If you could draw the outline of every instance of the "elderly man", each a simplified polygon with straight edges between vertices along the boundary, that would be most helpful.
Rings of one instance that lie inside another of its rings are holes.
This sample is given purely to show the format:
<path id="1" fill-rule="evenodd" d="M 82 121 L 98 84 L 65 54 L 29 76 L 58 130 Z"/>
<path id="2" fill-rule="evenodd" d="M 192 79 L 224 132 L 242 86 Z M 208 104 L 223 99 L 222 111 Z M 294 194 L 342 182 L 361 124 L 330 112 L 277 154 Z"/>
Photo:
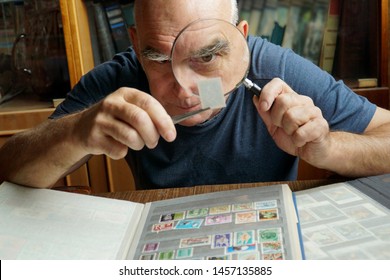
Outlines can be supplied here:
<path id="1" fill-rule="evenodd" d="M 48 187 L 86 161 L 92 155 L 105 154 L 115 159 L 126 157 L 135 177 L 137 185 L 146 188 L 172 187 L 205 184 L 284 180 L 296 179 L 298 157 L 315 166 L 349 176 L 364 176 L 390 172 L 390 112 L 377 107 L 354 93 L 341 82 L 336 82 L 331 76 L 289 50 L 283 49 L 259 38 L 248 36 L 248 22 L 237 22 L 237 2 L 228 0 L 144 0 L 135 2 L 135 15 L 136 25 L 131 31 L 133 47 L 98 66 L 83 77 L 49 120 L 35 128 L 17 135 L 8 141 L 0 151 L 0 179 L 37 187 Z M 171 49 L 177 35 L 186 25 L 201 18 L 215 18 L 231 22 L 246 36 L 251 53 L 251 65 L 248 77 L 255 81 L 276 77 L 265 85 L 259 97 L 252 97 L 243 86 L 227 97 L 226 108 L 205 111 L 174 126 L 171 116 L 186 113 L 200 108 L 199 98 L 183 90 L 174 78 L 170 58 Z"/>

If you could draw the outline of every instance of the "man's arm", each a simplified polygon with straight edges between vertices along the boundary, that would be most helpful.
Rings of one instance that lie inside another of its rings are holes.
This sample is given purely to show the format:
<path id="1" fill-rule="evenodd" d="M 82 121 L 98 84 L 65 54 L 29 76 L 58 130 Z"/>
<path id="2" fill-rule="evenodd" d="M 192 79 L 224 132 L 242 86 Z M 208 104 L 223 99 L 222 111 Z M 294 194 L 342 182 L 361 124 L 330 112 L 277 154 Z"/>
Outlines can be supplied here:
<path id="1" fill-rule="evenodd" d="M 268 130 L 278 147 L 290 154 L 298 156 L 312 165 L 316 167 L 333 171 L 341 175 L 355 177 L 381 174 L 390 172 L 390 111 L 378 108 L 366 130 L 363 134 L 357 134 L 345 132 L 331 132 L 327 122 L 323 117 L 321 111 L 310 98 L 297 94 L 285 83 L 279 79 L 274 79 L 263 88 L 260 98 L 254 98 L 254 102 L 260 115 L 267 126 Z"/>
<path id="2" fill-rule="evenodd" d="M 75 115 L 71 117 L 66 117 L 56 120 L 48 120 L 34 128 L 18 134 L 10 138 L 3 146 L 0 150 L 0 182 L 5 180 L 24 185 L 36 187 L 49 187 L 56 183 L 58 179 L 66 175 L 78 167 L 87 160 L 87 156 L 85 152 L 77 148 L 78 146 L 73 141 L 72 132 L 75 120 Z"/>
<path id="3" fill-rule="evenodd" d="M 390 111 L 381 108 L 377 108 L 376 112 L 371 122 L 363 134 L 357 134 L 342 132 L 330 132 L 329 143 L 327 152 L 322 160 L 316 159 L 318 167 L 334 171 L 342 175 L 352 177 L 367 176 L 379 174 L 390 173 Z"/>
<path id="4" fill-rule="evenodd" d="M 5 180 L 24 185 L 38 187 L 49 187 L 78 167 L 92 155 L 105 154 L 114 159 L 119 159 L 125 157 L 129 148 L 136 150 L 141 149 L 145 146 L 152 149 L 156 146 L 160 137 L 169 142 L 176 138 L 176 132 L 175 127 L 170 117 L 160 103 L 150 95 L 134 89 L 126 88 L 121 88 L 87 110 L 55 120 L 48 120 L 35 128 L 13 136 L 0 150 L 0 182 Z"/>

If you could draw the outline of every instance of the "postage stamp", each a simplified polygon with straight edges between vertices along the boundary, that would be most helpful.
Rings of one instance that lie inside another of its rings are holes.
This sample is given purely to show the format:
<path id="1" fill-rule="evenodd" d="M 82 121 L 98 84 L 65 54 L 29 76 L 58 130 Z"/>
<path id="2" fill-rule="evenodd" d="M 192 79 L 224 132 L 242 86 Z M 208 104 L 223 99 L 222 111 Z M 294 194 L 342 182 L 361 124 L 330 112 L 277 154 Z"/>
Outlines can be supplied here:
<path id="1" fill-rule="evenodd" d="M 253 202 L 248 202 L 250 203 L 243 203 L 237 204 L 233 204 L 232 209 L 233 212 L 246 211 L 255 209 L 254 208 L 254 206 Z"/>
<path id="2" fill-rule="evenodd" d="M 145 244 L 143 248 L 143 252 L 154 252 L 158 250 L 159 246 L 160 243 L 158 242 L 154 242 L 156 243 L 149 243 Z"/>
<path id="3" fill-rule="evenodd" d="M 187 213 L 186 218 L 195 218 L 204 217 L 208 215 L 208 208 L 198 208 L 200 209 L 196 209 L 188 210 Z"/>
<path id="4" fill-rule="evenodd" d="M 269 200 L 265 201 L 259 201 L 255 202 L 255 209 L 265 209 L 276 208 L 277 206 L 277 200 Z"/>
<path id="5" fill-rule="evenodd" d="M 175 213 L 170 213 L 161 215 L 160 220 L 160 222 L 177 221 L 178 220 L 184 219 L 185 215 L 185 212 L 179 212 Z"/>
<path id="6" fill-rule="evenodd" d="M 219 214 L 221 215 L 217 215 L 207 216 L 205 219 L 205 224 L 206 226 L 210 225 L 214 225 L 230 223 L 232 222 L 232 214 Z"/>
<path id="7" fill-rule="evenodd" d="M 174 222 L 166 222 L 164 223 L 154 224 L 152 228 L 153 233 L 154 232 L 158 232 L 163 231 L 172 230 L 174 226 Z"/>
<path id="8" fill-rule="evenodd" d="M 207 235 L 208 236 L 194 237 L 186 238 L 182 238 L 180 241 L 180 248 L 192 247 L 199 246 L 210 245 L 211 243 L 211 236 Z"/>
<path id="9" fill-rule="evenodd" d="M 190 247 L 186 248 L 181 248 L 176 251 L 176 259 L 178 259 L 189 258 L 193 256 L 193 252 L 194 248 L 193 247 Z"/>
<path id="10" fill-rule="evenodd" d="M 213 250 L 215 248 L 219 248 L 230 247 L 232 244 L 232 234 L 230 233 L 225 233 L 223 234 L 215 234 L 213 237 L 212 246 Z"/>
<path id="11" fill-rule="evenodd" d="M 259 221 L 274 220 L 279 219 L 278 210 L 276 209 L 268 209 L 266 210 L 259 210 Z"/>
<path id="12" fill-rule="evenodd" d="M 256 211 L 249 211 L 245 212 L 239 212 L 235 214 L 235 223 L 238 224 L 249 223 L 256 222 L 257 220 L 257 218 Z"/>
<path id="13" fill-rule="evenodd" d="M 218 214 L 229 213 L 231 212 L 231 205 L 222 205 L 218 206 L 215 206 L 210 208 L 209 210 L 209 214 L 212 215 Z"/>
<path id="14" fill-rule="evenodd" d="M 186 220 L 181 220 L 176 224 L 175 229 L 196 229 L 200 228 L 203 222 L 203 219 L 184 219 Z"/>
<path id="15" fill-rule="evenodd" d="M 247 231 L 239 231 L 234 233 L 234 246 L 239 246 L 251 244 L 254 244 L 256 240 L 255 239 L 255 231 L 253 230 L 249 230 Z"/>

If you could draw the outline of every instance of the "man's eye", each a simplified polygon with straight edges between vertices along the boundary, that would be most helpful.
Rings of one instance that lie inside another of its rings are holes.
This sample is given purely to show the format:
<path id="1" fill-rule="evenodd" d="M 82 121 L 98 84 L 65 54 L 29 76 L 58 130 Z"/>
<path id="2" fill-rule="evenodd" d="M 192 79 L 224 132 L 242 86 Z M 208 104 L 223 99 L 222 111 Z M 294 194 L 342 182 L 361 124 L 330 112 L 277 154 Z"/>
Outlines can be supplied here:
<path id="1" fill-rule="evenodd" d="M 154 62 L 157 62 L 159 64 L 166 64 L 170 62 L 170 60 L 168 59 L 164 60 L 158 60 Z"/>
<path id="2" fill-rule="evenodd" d="M 214 54 L 206 54 L 208 55 L 197 56 L 199 57 L 194 57 L 191 59 L 193 63 L 207 63 L 212 62 L 215 58 L 216 60 L 216 55 Z"/>
<path id="3" fill-rule="evenodd" d="M 208 54 L 210 55 L 202 56 L 201 58 L 202 62 L 209 62 L 213 60 L 215 56 L 212 54 Z"/>

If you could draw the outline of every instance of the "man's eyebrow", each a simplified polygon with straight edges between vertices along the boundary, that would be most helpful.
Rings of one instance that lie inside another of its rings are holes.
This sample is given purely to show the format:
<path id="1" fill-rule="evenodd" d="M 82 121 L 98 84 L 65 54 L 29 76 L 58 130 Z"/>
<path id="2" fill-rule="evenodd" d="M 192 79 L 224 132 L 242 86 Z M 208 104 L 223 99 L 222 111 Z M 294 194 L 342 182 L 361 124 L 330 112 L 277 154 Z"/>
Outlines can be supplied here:
<path id="1" fill-rule="evenodd" d="M 220 53 L 224 54 L 229 53 L 230 49 L 229 42 L 228 40 L 224 40 L 218 39 L 212 43 L 205 46 L 191 53 L 191 56 L 194 57 L 201 57 L 206 56 L 212 54 Z"/>
<path id="2" fill-rule="evenodd" d="M 165 62 L 170 60 L 170 56 L 162 53 L 159 51 L 151 47 L 147 47 L 141 51 L 141 56 L 149 60 L 159 62 Z"/>

